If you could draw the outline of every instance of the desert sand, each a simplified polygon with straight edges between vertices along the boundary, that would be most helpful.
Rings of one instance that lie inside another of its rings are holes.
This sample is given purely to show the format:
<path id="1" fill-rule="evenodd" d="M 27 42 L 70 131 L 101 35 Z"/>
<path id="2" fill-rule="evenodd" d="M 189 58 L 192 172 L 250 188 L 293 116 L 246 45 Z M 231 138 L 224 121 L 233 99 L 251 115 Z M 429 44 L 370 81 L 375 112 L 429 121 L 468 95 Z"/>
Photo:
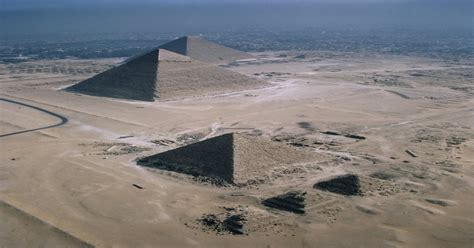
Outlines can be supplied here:
<path id="1" fill-rule="evenodd" d="M 270 82 L 266 87 L 208 95 L 196 93 L 181 99 L 148 102 L 75 94 L 63 89 L 119 64 L 123 59 L 40 61 L 0 65 L 0 217 L 0 247 L 326 247 L 472 247 L 474 239 L 474 80 L 472 61 L 447 61 L 415 57 L 324 52 L 284 52 L 253 53 L 256 59 L 232 63 L 225 69 Z M 137 160 L 227 133 L 241 133 L 311 154 L 315 158 L 309 161 L 288 161 L 268 169 L 263 180 L 244 185 L 220 185 L 189 174 L 138 165 Z"/>

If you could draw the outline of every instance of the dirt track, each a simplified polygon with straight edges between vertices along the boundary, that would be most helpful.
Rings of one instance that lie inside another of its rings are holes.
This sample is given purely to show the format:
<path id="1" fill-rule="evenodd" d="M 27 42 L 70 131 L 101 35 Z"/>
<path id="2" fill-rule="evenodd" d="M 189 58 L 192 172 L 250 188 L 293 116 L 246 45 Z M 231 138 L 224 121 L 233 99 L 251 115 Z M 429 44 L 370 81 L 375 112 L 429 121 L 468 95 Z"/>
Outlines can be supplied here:
<path id="1" fill-rule="evenodd" d="M 26 130 L 10 133 L 4 134 L 0 134 L 0 138 L 3 137 L 25 133 L 30 132 L 42 130 L 57 127 L 66 124 L 69 120 L 65 117 L 47 110 L 42 108 L 12 100 L 7 99 L 3 98 L 0 98 L 0 101 L 2 101 L 27 107 L 40 111 L 58 118 L 60 119 L 60 122 L 56 124 L 48 126 L 35 128 L 33 129 Z"/>

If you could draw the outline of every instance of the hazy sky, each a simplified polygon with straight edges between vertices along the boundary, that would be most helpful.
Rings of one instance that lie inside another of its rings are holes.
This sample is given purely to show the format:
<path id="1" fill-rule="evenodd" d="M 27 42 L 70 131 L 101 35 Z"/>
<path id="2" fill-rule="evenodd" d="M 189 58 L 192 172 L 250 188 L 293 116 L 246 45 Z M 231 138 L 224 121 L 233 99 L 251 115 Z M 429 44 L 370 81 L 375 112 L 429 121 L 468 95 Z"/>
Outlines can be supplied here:
<path id="1" fill-rule="evenodd" d="M 285 3 L 289 4 L 308 3 L 348 3 L 352 4 L 357 3 L 377 3 L 381 4 L 386 3 L 388 4 L 393 3 L 421 3 L 430 4 L 439 2 L 454 3 L 470 3 L 472 7 L 472 0 L 0 0 L 0 6 L 3 9 L 32 8 L 66 7 L 70 6 L 99 5 L 122 4 L 199 4 L 206 4 L 213 3 L 224 4 L 228 3 L 237 4 L 241 3 L 242 4 L 280 4 Z"/>
<path id="2" fill-rule="evenodd" d="M 219 31 L 227 31 L 231 29 L 265 28 L 269 30 L 292 30 L 304 28 L 361 28 L 366 29 L 375 27 L 406 28 L 415 28 L 421 30 L 432 28 L 449 30 L 461 28 L 465 30 L 473 29 L 473 0 L 0 0 L 0 30 L 9 35 L 20 33 L 33 34 L 66 33 L 134 33 L 177 31 L 181 32 L 214 30 Z"/>

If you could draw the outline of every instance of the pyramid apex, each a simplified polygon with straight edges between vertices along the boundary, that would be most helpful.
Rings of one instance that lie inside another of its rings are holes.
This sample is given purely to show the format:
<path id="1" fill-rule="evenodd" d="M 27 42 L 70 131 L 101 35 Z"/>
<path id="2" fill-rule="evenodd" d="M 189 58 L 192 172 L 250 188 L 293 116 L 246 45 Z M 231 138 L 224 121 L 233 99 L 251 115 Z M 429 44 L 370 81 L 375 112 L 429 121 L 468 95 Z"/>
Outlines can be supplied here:
<path id="1" fill-rule="evenodd" d="M 199 36 L 185 35 L 187 36 L 183 36 L 178 39 L 187 39 L 200 38 Z"/>
<path id="2" fill-rule="evenodd" d="M 180 54 L 187 56 L 193 59 L 208 63 L 215 64 L 224 64 L 232 62 L 237 60 L 253 58 L 254 56 L 247 53 L 243 52 L 227 47 L 218 44 L 207 40 L 201 36 L 184 36 L 179 38 L 162 45 L 160 47 L 174 52 Z"/>
<path id="3" fill-rule="evenodd" d="M 157 58 L 159 62 L 167 62 L 165 61 L 172 62 L 187 62 L 191 61 L 191 58 L 188 57 L 162 48 L 158 48 L 157 51 L 158 56 Z"/>
<path id="4" fill-rule="evenodd" d="M 182 36 L 170 42 L 177 41 L 185 41 L 187 42 L 188 40 L 195 39 L 203 39 L 196 36 L 192 36 L 186 35 L 187 36 Z"/>
<path id="5" fill-rule="evenodd" d="M 198 41 L 211 42 L 206 39 L 200 36 L 192 36 L 186 35 L 188 36 L 183 36 L 173 41 L 180 41 L 186 43 L 194 41 Z"/>

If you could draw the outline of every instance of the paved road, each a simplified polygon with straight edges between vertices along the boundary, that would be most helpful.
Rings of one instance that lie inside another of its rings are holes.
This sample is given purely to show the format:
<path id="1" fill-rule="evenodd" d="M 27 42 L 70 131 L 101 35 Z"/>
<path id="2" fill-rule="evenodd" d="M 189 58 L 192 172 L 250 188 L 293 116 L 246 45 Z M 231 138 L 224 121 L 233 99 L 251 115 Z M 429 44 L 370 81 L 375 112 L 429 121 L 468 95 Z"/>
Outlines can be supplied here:
<path id="1" fill-rule="evenodd" d="M 37 110 L 55 117 L 59 119 L 61 121 L 56 124 L 37 128 L 20 131 L 4 134 L 0 134 L 0 138 L 30 132 L 47 129 L 57 127 L 65 124 L 69 121 L 68 120 L 67 118 L 56 113 L 49 111 L 45 109 L 34 106 L 16 101 L 3 98 L 0 98 L 0 101 L 4 101 L 10 103 L 19 105 L 31 108 Z"/>

